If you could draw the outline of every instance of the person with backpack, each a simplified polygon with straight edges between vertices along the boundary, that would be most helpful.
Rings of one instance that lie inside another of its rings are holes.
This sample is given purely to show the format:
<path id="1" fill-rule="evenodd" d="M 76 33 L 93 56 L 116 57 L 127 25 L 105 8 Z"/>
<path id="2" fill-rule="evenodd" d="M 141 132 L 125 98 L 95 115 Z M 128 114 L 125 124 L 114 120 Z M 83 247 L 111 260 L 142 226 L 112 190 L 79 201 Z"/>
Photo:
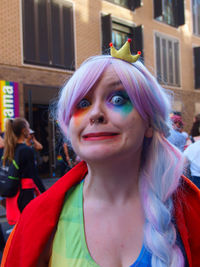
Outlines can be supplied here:
<path id="1" fill-rule="evenodd" d="M 6 213 L 7 219 L 9 224 L 13 225 L 18 221 L 20 214 L 28 203 L 37 195 L 46 190 L 42 182 L 37 175 L 35 162 L 34 157 L 34 150 L 30 147 L 25 144 L 25 141 L 29 134 L 30 129 L 29 124 L 24 118 L 16 118 L 14 119 L 7 119 L 5 125 L 4 148 L 3 158 L 2 162 L 3 166 L 8 166 L 8 178 L 16 183 L 13 183 L 13 188 L 10 188 L 10 192 L 6 192 L 4 196 L 7 196 L 6 201 Z"/>

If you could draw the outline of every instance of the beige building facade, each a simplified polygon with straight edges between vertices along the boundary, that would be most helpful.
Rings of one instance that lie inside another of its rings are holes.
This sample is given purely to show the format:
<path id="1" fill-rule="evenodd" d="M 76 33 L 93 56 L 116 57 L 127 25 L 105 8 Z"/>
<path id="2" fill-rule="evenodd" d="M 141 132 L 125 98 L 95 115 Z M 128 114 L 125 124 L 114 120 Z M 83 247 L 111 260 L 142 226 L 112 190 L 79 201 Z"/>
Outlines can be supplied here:
<path id="1" fill-rule="evenodd" d="M 55 166 L 56 156 L 53 152 L 55 144 L 54 126 L 48 119 L 48 108 L 52 100 L 56 98 L 61 87 L 83 60 L 90 56 L 108 52 L 108 45 L 111 40 L 117 48 L 129 37 L 133 38 L 133 52 L 141 49 L 144 63 L 157 78 L 165 89 L 169 89 L 174 100 L 173 105 L 173 110 L 182 114 L 187 132 L 191 128 L 193 116 L 200 112 L 200 54 L 199 50 L 200 44 L 200 1 L 196 0 L 131 0 L 18 0 L 0 0 L 0 80 L 18 82 L 20 116 L 24 116 L 30 121 L 31 125 L 38 133 L 38 137 L 43 140 L 47 139 L 45 156 L 52 152 L 48 162 L 51 169 Z M 47 133 L 42 133 L 40 128 L 45 129 Z"/>

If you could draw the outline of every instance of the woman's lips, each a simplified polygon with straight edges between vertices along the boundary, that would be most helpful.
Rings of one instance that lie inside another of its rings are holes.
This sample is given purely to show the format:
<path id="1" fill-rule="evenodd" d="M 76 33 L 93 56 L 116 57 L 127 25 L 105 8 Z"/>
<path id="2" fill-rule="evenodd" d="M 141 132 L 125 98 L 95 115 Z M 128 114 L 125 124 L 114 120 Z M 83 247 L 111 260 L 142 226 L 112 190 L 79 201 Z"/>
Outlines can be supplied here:
<path id="1" fill-rule="evenodd" d="M 91 141 L 100 140 L 110 139 L 114 138 L 119 135 L 119 133 L 109 132 L 100 132 L 96 133 L 91 133 L 83 135 L 83 139 L 87 141 Z"/>

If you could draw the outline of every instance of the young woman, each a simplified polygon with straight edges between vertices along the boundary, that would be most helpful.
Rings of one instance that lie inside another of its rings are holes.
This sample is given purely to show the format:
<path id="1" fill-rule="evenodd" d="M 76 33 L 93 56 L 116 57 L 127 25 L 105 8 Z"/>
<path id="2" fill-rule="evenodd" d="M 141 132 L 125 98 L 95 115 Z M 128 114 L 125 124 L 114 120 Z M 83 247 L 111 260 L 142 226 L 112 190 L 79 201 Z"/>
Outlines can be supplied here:
<path id="1" fill-rule="evenodd" d="M 8 174 L 10 178 L 16 181 L 19 180 L 19 185 L 16 193 L 14 197 L 8 197 L 6 200 L 6 211 L 8 222 L 11 224 L 15 224 L 18 220 L 20 214 L 25 207 L 31 200 L 35 198 L 35 192 L 39 193 L 38 188 L 41 193 L 42 192 L 46 191 L 42 183 L 36 174 L 36 168 L 34 158 L 34 153 L 33 149 L 27 146 L 25 142 L 30 130 L 28 122 L 23 118 L 16 118 L 14 119 L 7 119 L 5 126 L 5 135 L 4 139 L 5 141 L 3 159 L 3 165 L 9 164 L 9 172 Z"/>
<path id="2" fill-rule="evenodd" d="M 98 56 L 89 59 L 82 64 L 63 88 L 58 104 L 58 118 L 59 124 L 64 134 L 71 142 L 72 146 L 76 153 L 83 161 L 77 165 L 46 192 L 32 202 L 28 208 L 24 211 L 7 247 L 2 265 L 8 267 L 14 266 L 18 267 L 39 266 L 60 267 L 65 266 L 76 267 L 101 266 L 105 267 L 150 266 L 200 266 L 200 259 L 198 255 L 200 248 L 200 233 L 199 229 L 200 217 L 200 192 L 187 178 L 181 177 L 183 171 L 184 159 L 182 153 L 166 140 L 169 132 L 169 117 L 170 105 L 166 94 L 156 80 L 140 62 L 131 63 L 111 56 Z"/>

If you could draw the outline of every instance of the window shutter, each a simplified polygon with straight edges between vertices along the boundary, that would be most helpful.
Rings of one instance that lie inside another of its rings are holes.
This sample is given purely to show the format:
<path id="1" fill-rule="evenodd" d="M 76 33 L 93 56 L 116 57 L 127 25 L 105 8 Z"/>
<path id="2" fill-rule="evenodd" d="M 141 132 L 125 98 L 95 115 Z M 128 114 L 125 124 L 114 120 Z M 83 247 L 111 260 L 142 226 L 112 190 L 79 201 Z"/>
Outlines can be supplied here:
<path id="1" fill-rule="evenodd" d="M 132 38 L 131 53 L 135 54 L 139 51 L 141 51 L 142 52 L 141 57 L 144 58 L 143 49 L 143 29 L 141 25 L 137 27 L 133 27 L 132 30 Z"/>
<path id="2" fill-rule="evenodd" d="M 195 73 L 195 86 L 196 90 L 198 88 L 200 88 L 200 47 L 195 47 L 194 50 L 194 61 L 195 67 L 194 65 Z"/>
<path id="3" fill-rule="evenodd" d="M 110 13 L 109 15 L 102 15 L 101 19 L 102 29 L 102 53 L 104 54 L 108 54 L 109 46 L 109 44 L 112 40 L 112 21 Z"/>
<path id="4" fill-rule="evenodd" d="M 74 40 L 73 27 L 74 29 L 73 20 L 73 8 L 68 6 L 63 5 L 63 27 L 64 45 L 64 67 L 70 70 L 74 70 L 75 68 L 75 57 L 74 44 Z"/>
<path id="5" fill-rule="evenodd" d="M 174 3 L 174 8 L 175 22 L 175 26 L 177 27 L 185 24 L 184 5 L 184 0 L 176 0 Z"/>
<path id="6" fill-rule="evenodd" d="M 36 47 L 35 49 L 36 42 L 35 33 L 34 16 L 35 18 L 34 9 L 34 0 L 23 0 L 23 35 L 24 55 L 24 61 L 27 62 L 34 62 L 36 59 Z"/>
<path id="7" fill-rule="evenodd" d="M 161 64 L 162 66 L 161 61 L 161 41 L 159 36 L 155 35 L 155 43 L 156 51 L 155 49 L 156 57 L 156 72 L 157 80 L 160 82 L 162 82 L 162 75 Z"/>
<path id="8" fill-rule="evenodd" d="M 160 16 L 162 16 L 162 0 L 154 0 L 154 18 L 156 18 Z"/>
<path id="9" fill-rule="evenodd" d="M 59 66 L 64 65 L 61 61 L 61 53 L 63 53 L 63 50 L 61 46 L 61 22 L 60 20 L 62 15 L 60 14 L 63 12 L 60 12 L 60 7 L 58 3 L 52 1 L 51 4 L 51 55 L 52 65 L 55 66 Z"/>
<path id="10" fill-rule="evenodd" d="M 39 56 L 38 63 L 48 65 L 49 63 L 49 58 L 48 33 L 47 13 L 47 9 L 46 0 L 41 0 L 39 1 L 38 2 L 38 17 L 36 18 L 38 21 L 38 26 L 37 30 L 38 34 L 37 46 L 38 56 Z"/>
<path id="11" fill-rule="evenodd" d="M 133 11 L 137 8 L 141 6 L 141 0 L 128 0 L 128 8 Z"/>

